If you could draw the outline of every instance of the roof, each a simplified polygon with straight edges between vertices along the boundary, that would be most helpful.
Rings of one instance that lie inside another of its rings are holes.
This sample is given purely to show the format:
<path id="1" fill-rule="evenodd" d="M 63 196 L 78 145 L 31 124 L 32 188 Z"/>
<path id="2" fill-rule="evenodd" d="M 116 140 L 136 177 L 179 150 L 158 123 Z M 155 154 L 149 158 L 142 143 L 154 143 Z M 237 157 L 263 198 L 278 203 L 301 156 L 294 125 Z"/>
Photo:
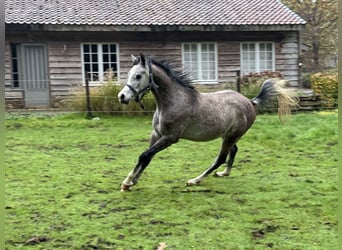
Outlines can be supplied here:
<path id="1" fill-rule="evenodd" d="M 227 25 L 231 26 L 250 25 L 302 25 L 306 22 L 278 0 L 217 0 L 213 1 L 203 0 L 95 0 L 5 0 L 5 22 L 8 24 L 52 24 L 75 25 L 146 25 Z"/>

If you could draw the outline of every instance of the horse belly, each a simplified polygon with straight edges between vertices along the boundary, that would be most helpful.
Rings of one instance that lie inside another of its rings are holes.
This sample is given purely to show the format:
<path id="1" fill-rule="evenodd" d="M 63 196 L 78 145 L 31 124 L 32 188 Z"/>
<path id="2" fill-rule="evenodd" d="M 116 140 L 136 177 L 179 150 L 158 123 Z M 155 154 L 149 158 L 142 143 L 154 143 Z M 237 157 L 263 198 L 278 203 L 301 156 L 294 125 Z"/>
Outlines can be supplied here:
<path id="1" fill-rule="evenodd" d="M 181 137 L 181 138 L 194 141 L 209 141 L 223 136 L 226 132 L 226 128 L 223 127 L 221 128 L 218 127 L 217 124 L 208 123 L 206 124 L 200 123 L 202 124 L 193 124 L 193 125 L 186 128 L 183 133 Z"/>

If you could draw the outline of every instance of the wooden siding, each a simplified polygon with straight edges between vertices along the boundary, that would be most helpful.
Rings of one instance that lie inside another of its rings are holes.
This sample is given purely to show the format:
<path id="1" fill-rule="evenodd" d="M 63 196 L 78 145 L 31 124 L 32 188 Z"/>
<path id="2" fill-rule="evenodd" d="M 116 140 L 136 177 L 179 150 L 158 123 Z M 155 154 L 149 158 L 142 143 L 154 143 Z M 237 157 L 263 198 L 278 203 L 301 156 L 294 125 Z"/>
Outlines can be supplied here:
<path id="1" fill-rule="evenodd" d="M 285 79 L 289 80 L 291 86 L 295 87 L 299 86 L 299 82 L 300 74 L 298 66 L 299 54 L 299 37 L 298 32 L 284 32 L 284 37 L 281 41 L 276 44 L 275 52 L 276 66 L 276 70 L 282 73 Z"/>
<path id="2" fill-rule="evenodd" d="M 235 86 L 237 75 L 237 70 L 240 70 L 240 42 L 219 42 L 217 46 L 218 46 L 218 83 L 221 84 L 226 84 L 228 83 L 231 87 Z"/>
<path id="3" fill-rule="evenodd" d="M 73 87 L 82 85 L 82 70 L 81 47 L 81 42 L 91 42 L 95 43 L 108 42 L 118 43 L 119 49 L 119 82 L 124 83 L 126 79 L 128 71 L 132 66 L 130 54 L 136 54 L 143 53 L 159 59 L 167 59 L 178 69 L 182 69 L 182 42 L 214 42 L 217 44 L 218 60 L 218 84 L 224 84 L 226 88 L 236 88 L 236 71 L 240 69 L 240 43 L 248 41 L 272 41 L 275 45 L 275 69 L 283 74 L 286 79 L 290 80 L 291 86 L 298 86 L 300 74 L 298 69 L 299 47 L 299 33 L 296 31 L 287 31 L 285 32 L 269 32 L 265 33 L 251 32 L 236 32 L 232 33 L 218 32 L 209 33 L 204 34 L 200 32 L 177 32 L 165 34 L 150 32 L 146 33 L 140 32 L 124 33 L 120 32 L 106 33 L 93 33 L 85 32 L 78 34 L 68 32 L 62 33 L 56 38 L 56 34 L 44 33 L 10 33 L 6 35 L 5 66 L 5 75 L 6 99 L 24 98 L 24 92 L 19 88 L 13 89 L 11 83 L 11 69 L 10 42 L 23 43 L 46 43 L 48 51 L 48 64 L 51 96 L 52 98 L 69 95 Z"/>
<path id="4" fill-rule="evenodd" d="M 82 73 L 81 52 L 80 43 L 74 42 L 70 43 L 62 42 L 49 42 L 48 47 L 49 67 L 51 95 L 52 97 L 70 95 L 70 90 L 76 86 L 80 86 L 82 83 Z"/>

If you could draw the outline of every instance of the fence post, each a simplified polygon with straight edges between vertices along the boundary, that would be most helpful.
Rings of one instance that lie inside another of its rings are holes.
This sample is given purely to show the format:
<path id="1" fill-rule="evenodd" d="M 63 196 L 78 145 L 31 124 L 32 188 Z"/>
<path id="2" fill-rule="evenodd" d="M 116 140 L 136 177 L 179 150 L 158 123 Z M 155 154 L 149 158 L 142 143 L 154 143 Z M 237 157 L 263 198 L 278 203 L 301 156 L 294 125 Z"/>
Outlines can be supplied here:
<path id="1" fill-rule="evenodd" d="M 241 88 L 241 81 L 240 74 L 241 76 L 240 71 L 241 70 L 236 70 L 237 76 L 237 83 L 236 81 L 237 92 L 239 92 L 240 94 Z"/>
<path id="2" fill-rule="evenodd" d="M 89 83 L 89 72 L 85 72 L 86 77 L 85 82 L 86 99 L 87 113 L 86 117 L 88 118 L 88 119 L 93 117 L 92 112 L 90 96 Z"/>

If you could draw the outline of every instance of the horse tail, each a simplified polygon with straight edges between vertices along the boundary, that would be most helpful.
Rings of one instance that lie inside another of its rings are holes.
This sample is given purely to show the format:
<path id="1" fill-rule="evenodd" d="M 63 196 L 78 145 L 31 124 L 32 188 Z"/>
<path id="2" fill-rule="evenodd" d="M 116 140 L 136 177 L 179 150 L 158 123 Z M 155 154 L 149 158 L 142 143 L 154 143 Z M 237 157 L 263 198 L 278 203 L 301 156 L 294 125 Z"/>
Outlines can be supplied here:
<path id="1" fill-rule="evenodd" d="M 277 98 L 278 108 L 278 113 L 280 121 L 284 123 L 287 117 L 291 114 L 291 110 L 299 106 L 298 103 L 299 101 L 295 91 L 283 87 L 286 82 L 285 80 L 277 81 L 270 80 L 266 80 L 262 85 L 259 94 L 251 100 L 254 105 L 258 108 L 264 108 L 273 103 Z"/>

